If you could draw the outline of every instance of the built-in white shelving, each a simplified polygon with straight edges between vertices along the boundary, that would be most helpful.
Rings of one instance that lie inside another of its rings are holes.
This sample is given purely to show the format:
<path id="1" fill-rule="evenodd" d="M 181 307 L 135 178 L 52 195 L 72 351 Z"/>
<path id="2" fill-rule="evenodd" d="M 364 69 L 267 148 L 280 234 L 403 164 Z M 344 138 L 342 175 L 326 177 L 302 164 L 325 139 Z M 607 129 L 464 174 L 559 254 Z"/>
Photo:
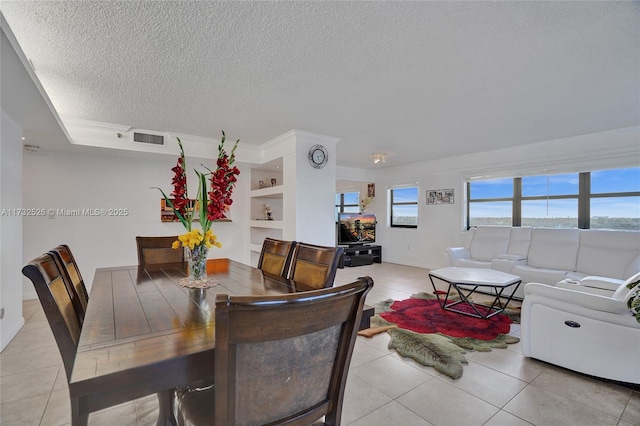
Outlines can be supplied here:
<path id="1" fill-rule="evenodd" d="M 283 239 L 284 223 L 283 201 L 285 197 L 285 191 L 286 187 L 284 183 L 283 162 L 281 157 L 266 164 L 256 165 L 251 171 L 250 212 L 250 239 L 249 243 L 252 263 L 257 262 L 257 256 L 261 251 L 263 239 L 267 237 L 279 239 Z M 266 205 L 270 207 L 272 220 L 267 220 Z"/>
<path id="2" fill-rule="evenodd" d="M 277 220 L 250 220 L 250 226 L 256 228 L 280 229 L 283 229 L 284 223 L 283 221 Z"/>
<path id="3" fill-rule="evenodd" d="M 248 203 L 249 207 L 249 248 L 250 264 L 256 265 L 264 239 L 268 237 L 277 239 L 302 241 L 323 245 L 334 245 L 335 225 L 333 204 L 335 197 L 335 145 L 340 139 L 298 130 L 292 130 L 267 142 L 262 145 L 260 161 L 252 164 L 248 174 L 250 179 Z M 318 169 L 309 164 L 308 153 L 314 145 L 323 145 L 329 152 L 329 161 L 325 167 Z"/>
<path id="4" fill-rule="evenodd" d="M 252 190 L 249 197 L 256 198 L 264 197 L 275 198 L 283 198 L 283 191 L 284 185 L 277 185 L 279 186 L 270 187 L 259 189 Z"/>

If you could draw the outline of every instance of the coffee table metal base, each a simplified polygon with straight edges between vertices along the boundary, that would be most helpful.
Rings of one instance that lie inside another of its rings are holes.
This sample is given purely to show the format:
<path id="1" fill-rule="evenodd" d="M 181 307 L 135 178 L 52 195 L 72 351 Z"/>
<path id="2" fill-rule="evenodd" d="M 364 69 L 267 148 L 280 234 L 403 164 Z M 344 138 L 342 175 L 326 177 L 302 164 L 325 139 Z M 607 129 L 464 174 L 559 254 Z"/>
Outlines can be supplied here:
<path id="1" fill-rule="evenodd" d="M 432 275 L 430 272 L 429 277 L 439 303 L 442 309 L 477 318 L 486 319 L 490 318 L 504 311 L 512 299 L 517 289 L 521 283 L 521 279 L 507 284 L 482 284 L 450 281 L 440 276 Z M 493 290 L 495 296 L 491 304 L 477 303 L 470 299 L 471 295 L 479 289 L 485 288 Z M 434 282 L 434 278 L 448 284 L 448 288 L 443 298 L 445 292 L 437 289 Z M 471 307 L 470 311 L 466 311 L 454 308 L 461 304 Z M 450 300 L 450 297 L 454 294 L 453 289 L 458 296 L 460 300 Z M 503 295 L 504 291 L 511 288 L 513 289 L 509 295 Z M 501 301 L 506 297 L 506 302 Z M 469 288 L 461 288 L 462 285 Z M 481 307 L 485 309 L 477 309 Z"/>

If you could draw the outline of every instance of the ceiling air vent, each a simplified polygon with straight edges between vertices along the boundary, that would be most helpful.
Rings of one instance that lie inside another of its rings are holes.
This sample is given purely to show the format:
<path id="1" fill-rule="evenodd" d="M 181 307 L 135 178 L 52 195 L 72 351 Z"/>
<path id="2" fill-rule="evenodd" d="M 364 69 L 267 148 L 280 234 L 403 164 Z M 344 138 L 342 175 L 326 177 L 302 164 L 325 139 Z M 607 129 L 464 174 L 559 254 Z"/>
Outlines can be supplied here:
<path id="1" fill-rule="evenodd" d="M 134 132 L 133 137 L 134 142 L 136 142 L 154 145 L 159 145 L 163 146 L 165 143 L 163 135 L 149 134 L 148 133 Z"/>

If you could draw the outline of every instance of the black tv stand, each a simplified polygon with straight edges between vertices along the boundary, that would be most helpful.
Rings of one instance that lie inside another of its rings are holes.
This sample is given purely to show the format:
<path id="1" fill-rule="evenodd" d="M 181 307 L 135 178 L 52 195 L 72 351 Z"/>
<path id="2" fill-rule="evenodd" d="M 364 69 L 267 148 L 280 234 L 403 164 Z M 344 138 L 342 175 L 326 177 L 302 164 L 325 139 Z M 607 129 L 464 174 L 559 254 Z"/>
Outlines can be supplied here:
<path id="1" fill-rule="evenodd" d="M 382 263 L 382 249 L 380 245 L 367 245 L 364 244 L 360 245 L 355 245 L 343 246 L 343 254 L 337 267 L 342 268 L 345 266 L 358 266 L 369 265 L 375 263 Z"/>

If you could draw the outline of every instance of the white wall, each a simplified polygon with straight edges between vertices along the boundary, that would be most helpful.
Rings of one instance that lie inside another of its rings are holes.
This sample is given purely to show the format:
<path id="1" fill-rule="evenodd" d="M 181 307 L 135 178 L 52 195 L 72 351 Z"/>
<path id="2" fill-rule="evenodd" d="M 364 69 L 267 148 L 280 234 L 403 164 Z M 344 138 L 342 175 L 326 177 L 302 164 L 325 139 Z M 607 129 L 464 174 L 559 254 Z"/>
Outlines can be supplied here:
<path id="1" fill-rule="evenodd" d="M 296 150 L 295 157 L 289 158 L 292 167 L 295 167 L 295 216 L 296 226 L 295 239 L 300 242 L 326 246 L 335 246 L 335 226 L 334 213 L 336 170 L 336 144 L 340 139 L 303 132 L 296 132 Z M 326 148 L 328 155 L 328 163 L 323 167 L 319 169 L 312 167 L 308 160 L 308 154 L 311 147 L 316 144 L 321 144 Z"/>
<path id="2" fill-rule="evenodd" d="M 386 168 L 375 172 L 373 180 L 376 184 L 376 199 L 367 211 L 378 215 L 377 242 L 383 246 L 383 261 L 388 262 L 430 268 L 442 267 L 445 247 L 462 245 L 465 241 L 464 222 L 464 184 L 465 178 L 477 176 L 502 177 L 550 173 L 572 172 L 640 166 L 640 126 L 626 128 L 516 147 L 399 167 Z M 387 213 L 388 209 L 387 190 L 397 185 L 417 185 L 419 189 L 419 225 L 417 229 L 392 229 L 387 226 Z M 455 203 L 450 205 L 426 205 L 425 190 L 455 188 Z M 346 169 L 339 169 L 337 179 L 347 179 L 354 174 Z"/>
<path id="3" fill-rule="evenodd" d="M 24 263 L 61 243 L 69 244 L 79 265 L 85 282 L 90 289 L 95 269 L 101 267 L 138 264 L 135 239 L 136 235 L 175 235 L 183 233 L 184 229 L 180 223 L 160 223 L 160 192 L 150 187 L 161 187 L 168 195 L 171 191 L 172 169 L 178 158 L 167 157 L 139 159 L 130 157 L 74 153 L 62 153 L 41 151 L 37 153 L 26 153 L 24 157 L 24 206 L 31 208 L 60 209 L 128 209 L 128 216 L 82 216 L 30 217 L 24 219 L 24 240 L 23 255 Z M 214 222 L 212 229 L 223 244 L 222 248 L 211 248 L 209 258 L 226 257 L 247 263 L 248 251 L 246 244 L 248 240 L 248 210 L 245 203 L 248 198 L 248 174 L 246 165 L 238 164 L 241 171 L 233 196 L 234 203 L 229 216 L 232 222 Z M 196 173 L 189 173 L 190 196 L 195 197 L 197 189 Z M 35 298 L 36 294 L 27 279 L 24 283 L 24 299 Z M 203 161 L 187 157 L 187 161 L 193 169 Z M 211 168 L 215 167 L 213 160 L 205 160 L 204 164 Z"/>
<path id="4" fill-rule="evenodd" d="M 23 221 L 21 216 L 13 216 L 6 212 L 0 216 L 0 308 L 4 308 L 4 317 L 0 322 L 0 351 L 4 349 L 24 323 L 22 311 L 22 286 L 23 276 L 21 272 L 23 265 L 22 251 L 23 241 L 22 235 Z M 22 183 L 22 129 L 3 109 L 1 115 L 0 162 L 0 212 L 4 209 L 18 209 L 23 206 Z"/>

